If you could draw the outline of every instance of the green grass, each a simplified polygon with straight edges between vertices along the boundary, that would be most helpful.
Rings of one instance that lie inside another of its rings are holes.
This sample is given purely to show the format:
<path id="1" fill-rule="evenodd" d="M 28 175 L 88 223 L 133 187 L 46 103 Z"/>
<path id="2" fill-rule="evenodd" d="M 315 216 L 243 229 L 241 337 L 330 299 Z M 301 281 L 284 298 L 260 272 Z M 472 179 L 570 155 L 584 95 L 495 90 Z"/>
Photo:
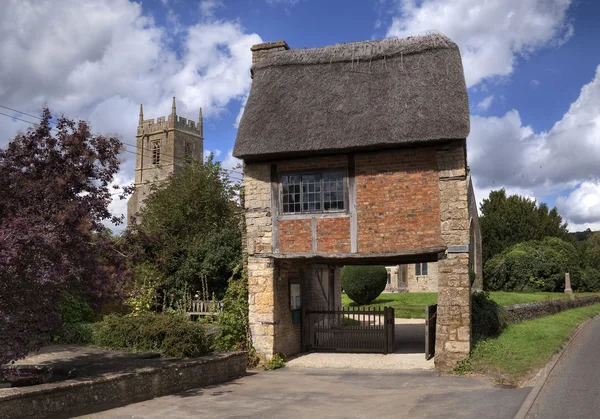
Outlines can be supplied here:
<path id="1" fill-rule="evenodd" d="M 530 373 L 541 368 L 557 353 L 572 334 L 578 325 L 600 313 L 600 303 L 589 306 L 565 311 L 560 313 L 542 318 L 511 325 L 496 338 L 491 338 L 477 343 L 472 352 L 470 362 L 473 371 L 498 377 L 509 384 L 517 384 Z"/>
<path id="2" fill-rule="evenodd" d="M 384 293 L 371 303 L 363 307 L 393 307 L 395 310 L 395 317 L 400 318 L 424 318 L 426 305 L 433 305 L 437 303 L 437 293 Z M 568 297 L 568 295 L 561 293 L 552 293 L 548 292 L 530 293 L 496 292 L 491 292 L 490 297 L 500 305 L 505 306 L 516 304 Z M 357 306 L 346 294 L 342 294 L 342 304 L 345 306 Z M 594 293 L 582 293 L 576 295 L 591 295 Z"/>

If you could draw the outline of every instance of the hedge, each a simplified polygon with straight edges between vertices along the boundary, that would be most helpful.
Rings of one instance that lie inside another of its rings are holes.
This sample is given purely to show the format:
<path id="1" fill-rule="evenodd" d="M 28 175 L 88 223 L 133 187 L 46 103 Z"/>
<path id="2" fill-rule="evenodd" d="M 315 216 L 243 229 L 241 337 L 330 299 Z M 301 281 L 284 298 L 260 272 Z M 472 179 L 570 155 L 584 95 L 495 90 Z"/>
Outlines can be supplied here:
<path id="1" fill-rule="evenodd" d="M 378 297 L 385 288 L 387 283 L 387 271 L 384 266 L 344 266 L 341 272 L 343 289 L 351 300 L 360 305 L 364 305 L 369 303 Z"/>

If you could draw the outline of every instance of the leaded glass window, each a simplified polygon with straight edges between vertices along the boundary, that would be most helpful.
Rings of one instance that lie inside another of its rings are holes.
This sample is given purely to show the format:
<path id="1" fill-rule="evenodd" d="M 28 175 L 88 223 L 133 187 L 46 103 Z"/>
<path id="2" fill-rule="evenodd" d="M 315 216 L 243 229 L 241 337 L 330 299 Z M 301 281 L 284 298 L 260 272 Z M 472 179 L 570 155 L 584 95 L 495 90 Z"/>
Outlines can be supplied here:
<path id="1" fill-rule="evenodd" d="M 291 175 L 285 175 L 281 177 L 282 191 L 282 213 L 314 212 L 329 211 L 339 211 L 345 209 L 345 199 L 344 176 L 342 172 L 328 172 L 323 174 L 319 173 Z"/>

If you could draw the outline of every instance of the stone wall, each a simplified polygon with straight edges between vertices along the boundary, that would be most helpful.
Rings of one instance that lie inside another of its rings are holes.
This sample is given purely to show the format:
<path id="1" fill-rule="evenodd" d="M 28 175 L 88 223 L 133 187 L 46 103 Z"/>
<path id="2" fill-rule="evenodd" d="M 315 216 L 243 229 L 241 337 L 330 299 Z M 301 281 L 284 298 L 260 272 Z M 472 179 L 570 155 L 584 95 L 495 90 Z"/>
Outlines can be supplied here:
<path id="1" fill-rule="evenodd" d="M 481 233 L 476 200 L 471 177 L 469 174 L 468 181 L 468 202 L 470 225 L 470 244 L 469 251 L 470 257 L 469 264 L 470 268 L 475 274 L 475 279 L 473 285 L 473 289 L 476 291 L 483 291 L 483 273 L 482 250 L 482 237 Z"/>
<path id="2" fill-rule="evenodd" d="M 598 303 L 600 303 L 600 295 L 587 296 L 570 298 L 558 299 L 547 301 L 542 301 L 515 305 L 504 307 L 506 311 L 509 323 L 516 323 L 546 316 L 558 313 L 564 310 L 576 308 Z"/>
<path id="3" fill-rule="evenodd" d="M 450 146 L 438 150 L 440 208 L 442 237 L 448 248 L 446 256 L 438 261 L 438 302 L 435 357 L 436 368 L 443 370 L 452 370 L 458 362 L 469 357 L 471 342 L 471 292 L 469 276 L 469 257 L 468 246 L 470 242 L 465 151 L 465 144 Z"/>
<path id="4" fill-rule="evenodd" d="M 438 269 L 438 262 L 429 262 L 427 265 L 427 275 L 416 276 L 416 264 L 410 264 L 406 266 L 407 278 L 406 283 L 408 292 L 438 292 L 438 280 L 439 276 Z"/>
<path id="5" fill-rule="evenodd" d="M 200 387 L 218 384 L 244 376 L 246 372 L 247 356 L 245 352 L 210 355 L 195 359 L 177 362 L 161 367 L 139 369 L 135 372 L 108 374 L 84 380 L 71 380 L 28 387 L 12 388 L 0 390 L 0 419 L 27 418 L 72 417 L 96 412 Z"/>

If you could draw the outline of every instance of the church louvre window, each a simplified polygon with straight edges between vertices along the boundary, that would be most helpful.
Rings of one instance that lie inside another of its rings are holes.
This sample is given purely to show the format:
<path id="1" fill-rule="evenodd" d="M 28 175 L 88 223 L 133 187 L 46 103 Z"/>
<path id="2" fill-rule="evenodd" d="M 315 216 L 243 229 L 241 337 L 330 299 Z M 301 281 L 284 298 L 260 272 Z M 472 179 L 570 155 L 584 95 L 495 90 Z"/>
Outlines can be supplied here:
<path id="1" fill-rule="evenodd" d="M 190 142 L 186 142 L 184 145 L 184 158 L 186 163 L 191 163 L 192 159 L 192 145 Z"/>
<path id="2" fill-rule="evenodd" d="M 159 141 L 157 141 L 152 143 L 152 164 L 156 165 L 160 164 L 160 151 L 161 146 Z"/>

